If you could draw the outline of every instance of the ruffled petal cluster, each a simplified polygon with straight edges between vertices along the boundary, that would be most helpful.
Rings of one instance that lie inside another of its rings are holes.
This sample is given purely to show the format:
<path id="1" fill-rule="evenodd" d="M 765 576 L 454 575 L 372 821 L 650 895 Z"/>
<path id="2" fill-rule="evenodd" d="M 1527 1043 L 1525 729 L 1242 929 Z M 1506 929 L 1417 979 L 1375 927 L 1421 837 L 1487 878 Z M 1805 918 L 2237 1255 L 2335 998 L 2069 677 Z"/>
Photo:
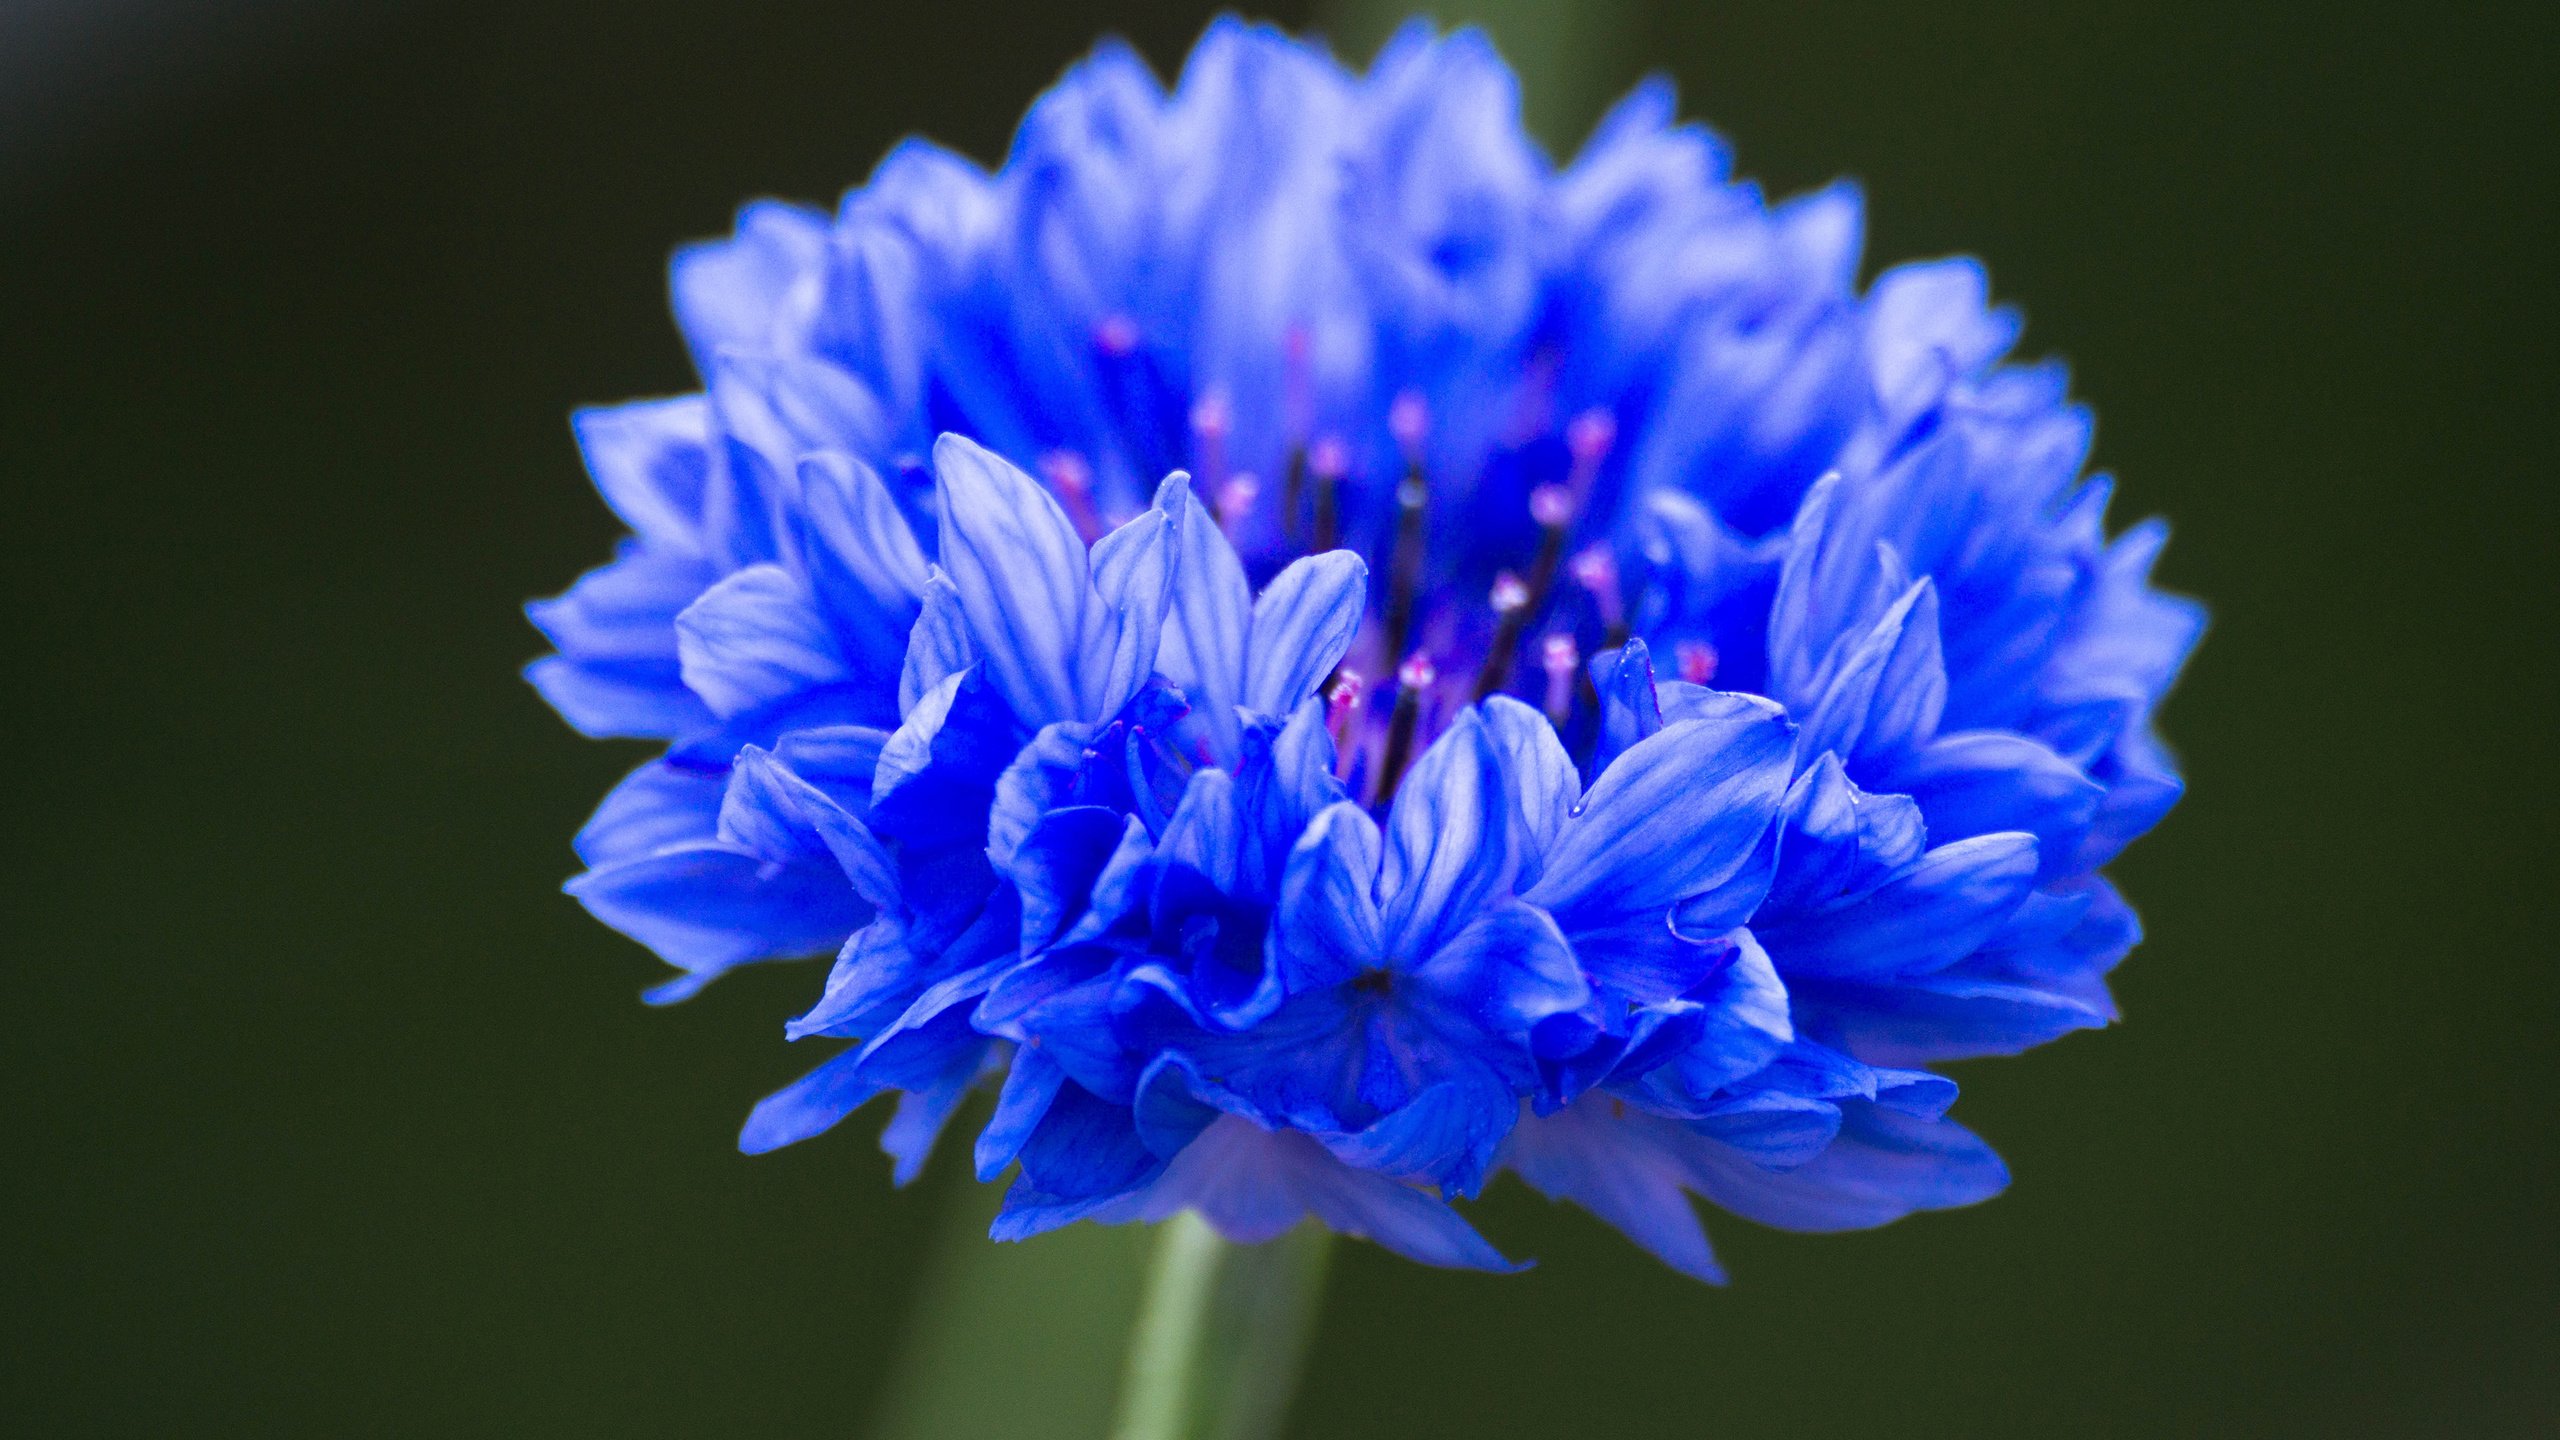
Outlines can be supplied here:
<path id="1" fill-rule="evenodd" d="M 1939 1061 L 2015 1052 L 2114 1018 L 2105 978 L 2140 932 L 2100 867 L 2167 812 L 2181 785 L 2152 717 L 2203 627 L 2199 609 L 2150 586 L 2162 526 L 2106 532 L 2107 481 L 2085 474 L 2091 427 L 2057 367 L 2008 361 L 2019 327 L 1970 260 L 1904 266 L 1859 286 L 1859 199 L 1847 186 L 1771 205 L 1656 84 L 1631 95 L 1562 169 L 1521 134 L 1512 77 L 1479 34 L 1408 28 L 1363 75 L 1277 32 L 1221 21 L 1168 93 L 1127 50 L 1106 47 L 1036 103 L 998 170 L 910 141 L 831 215 L 767 202 L 673 264 L 674 309 L 704 381 L 701 394 L 581 412 L 576 433 L 598 490 L 632 531 L 611 563 L 529 613 L 554 648 L 527 675 L 581 732 L 662 742 L 578 836 L 580 901 L 675 967 L 653 1000 L 681 1000 L 737 964 L 833 954 L 824 987 L 786 1033 L 829 1054 L 749 1116 L 745 1149 L 792 1144 L 894 1095 L 883 1143 L 904 1182 L 973 1092 L 994 1097 L 973 1154 L 981 1179 L 1013 1173 L 996 1235 L 1199 1211 L 1231 1238 L 1257 1241 L 1309 1217 L 1435 1265 L 1510 1265 L 1453 1207 L 1504 1172 L 1590 1210 L 1686 1274 L 1721 1278 L 1693 1200 L 1795 1230 L 1856 1228 L 1997 1193 L 2001 1160 L 1954 1121 Z"/>

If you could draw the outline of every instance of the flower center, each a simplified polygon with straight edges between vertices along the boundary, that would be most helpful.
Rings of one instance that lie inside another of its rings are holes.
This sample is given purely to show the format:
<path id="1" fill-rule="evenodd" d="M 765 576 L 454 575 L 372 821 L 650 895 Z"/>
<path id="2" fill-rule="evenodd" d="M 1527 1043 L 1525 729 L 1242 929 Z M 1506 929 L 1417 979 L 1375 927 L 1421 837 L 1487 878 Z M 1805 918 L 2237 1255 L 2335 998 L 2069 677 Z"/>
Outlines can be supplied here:
<path id="1" fill-rule="evenodd" d="M 1428 459 L 1432 417 L 1421 395 L 1407 390 L 1390 403 L 1385 426 L 1401 457 L 1391 516 L 1372 555 L 1373 603 L 1359 643 L 1325 687 L 1329 724 L 1346 767 L 1366 767 L 1368 802 L 1383 807 L 1392 797 L 1408 763 L 1458 708 L 1526 683 L 1525 695 L 1562 731 L 1591 687 L 1580 678 L 1584 650 L 1576 626 L 1591 623 L 1605 648 L 1625 644 L 1629 631 L 1614 558 L 1605 542 L 1571 553 L 1573 535 L 1589 512 L 1599 471 L 1615 442 L 1615 421 L 1606 410 L 1585 411 L 1563 427 L 1561 466 L 1553 430 L 1516 446 L 1504 456 L 1516 472 L 1537 460 L 1552 478 L 1528 487 L 1525 509 L 1536 539 L 1514 564 L 1495 569 L 1481 602 L 1458 591 L 1469 575 L 1483 574 L 1484 552 L 1520 530 L 1515 513 L 1436 514 Z M 1292 448 L 1278 499 L 1278 530 L 1288 553 L 1314 553 L 1341 547 L 1351 448 L 1338 436 L 1322 434 Z M 1231 410 L 1222 395 L 1213 394 L 1192 407 L 1193 453 L 1220 520 L 1241 547 L 1262 487 L 1251 474 L 1224 474 Z M 1392 676 L 1392 700 L 1363 714 L 1366 676 Z M 1433 528 L 1443 533 L 1439 553 L 1433 553 Z M 1558 603 L 1578 588 L 1580 605 Z"/>
<path id="2" fill-rule="evenodd" d="M 1561 732 L 1587 730 L 1598 696 L 1581 668 L 1592 652 L 1625 644 L 1631 620 L 1615 558 L 1605 540 L 1574 550 L 1617 436 L 1614 415 L 1596 407 L 1555 425 L 1553 359 L 1528 367 L 1509 434 L 1493 443 L 1482 474 L 1432 481 L 1433 414 L 1419 390 L 1394 394 L 1383 418 L 1392 456 L 1361 460 L 1354 433 L 1330 430 L 1319 419 L 1308 335 L 1290 331 L 1279 393 L 1268 397 L 1288 445 L 1277 485 L 1235 464 L 1236 398 L 1216 386 L 1182 397 L 1180 382 L 1156 373 L 1134 320 L 1114 315 L 1097 327 L 1092 343 L 1123 438 L 1137 453 L 1186 457 L 1205 506 L 1259 575 L 1300 556 L 1347 547 L 1363 551 L 1371 569 L 1370 604 L 1358 641 L 1321 689 L 1344 776 L 1373 807 L 1391 801 L 1407 764 L 1465 706 L 1506 691 L 1538 707 Z M 1078 456 L 1048 456 L 1042 469 L 1079 529 L 1096 536 L 1108 527 L 1096 508 L 1092 468 Z M 1712 674 L 1713 659 L 1683 655 L 1683 677 Z"/>

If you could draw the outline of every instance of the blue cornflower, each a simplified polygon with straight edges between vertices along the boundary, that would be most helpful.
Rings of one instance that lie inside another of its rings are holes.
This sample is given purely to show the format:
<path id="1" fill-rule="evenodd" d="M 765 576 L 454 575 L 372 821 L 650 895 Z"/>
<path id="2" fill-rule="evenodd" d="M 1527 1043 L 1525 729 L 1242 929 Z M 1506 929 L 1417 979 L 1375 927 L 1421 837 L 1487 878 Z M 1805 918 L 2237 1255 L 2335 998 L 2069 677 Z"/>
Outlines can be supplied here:
<path id="1" fill-rule="evenodd" d="M 2058 367 L 2005 364 L 2019 326 L 1964 259 L 1900 267 L 1858 287 L 1859 197 L 1845 185 L 1772 206 L 1656 83 L 1637 90 L 1559 170 L 1518 129 L 1512 79 L 1480 35 L 1408 27 L 1362 75 L 1276 32 L 1220 21 L 1167 94 L 1129 51 L 1108 46 L 1035 104 L 999 170 L 910 141 L 832 214 L 765 202 L 674 262 L 674 304 L 705 391 L 578 416 L 589 473 L 633 534 L 610 564 L 530 613 L 556 649 L 527 674 L 579 730 L 664 742 L 580 832 L 579 900 L 679 969 L 651 998 L 678 1000 L 738 963 L 835 953 L 823 993 L 786 1033 L 843 1048 L 749 1118 L 747 1149 L 805 1139 L 884 1092 L 900 1097 L 883 1142 L 907 1179 L 970 1092 L 996 1092 L 974 1156 L 982 1179 L 1016 1170 L 997 1234 L 1198 1210 L 1240 1240 L 1312 1217 L 1436 1264 L 1507 1265 L 1452 1207 L 1504 1170 L 1595 1212 L 1688 1274 L 1719 1274 L 1689 1196 L 1789 1228 L 1836 1229 L 1984 1198 L 2006 1182 L 1999 1159 L 1946 1115 L 1955 1087 L 1917 1065 L 2025 1048 L 2114 1016 L 2104 980 L 2139 928 L 2098 868 L 2174 804 L 2180 783 L 2151 719 L 2202 627 L 2198 609 L 2149 586 L 2160 526 L 2106 535 L 2107 482 L 2083 477 L 2091 428 Z"/>

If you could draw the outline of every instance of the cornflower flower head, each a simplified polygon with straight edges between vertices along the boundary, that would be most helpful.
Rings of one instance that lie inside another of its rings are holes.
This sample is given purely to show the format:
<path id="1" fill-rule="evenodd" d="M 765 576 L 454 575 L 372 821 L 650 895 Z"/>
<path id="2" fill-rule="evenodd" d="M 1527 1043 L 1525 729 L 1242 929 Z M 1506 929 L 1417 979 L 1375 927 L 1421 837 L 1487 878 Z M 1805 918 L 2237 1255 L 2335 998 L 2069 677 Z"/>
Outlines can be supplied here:
<path id="1" fill-rule="evenodd" d="M 1264 1239 L 1307 1217 L 1435 1264 L 1508 1265 L 1452 1207 L 1504 1171 L 1593 1211 L 1684 1272 L 1721 1276 L 1689 1196 L 1783 1227 L 1835 1230 L 1985 1198 L 2006 1182 L 1999 1158 L 1945 1115 L 1955 1087 L 1918 1066 L 2016 1050 L 2113 1018 L 2105 980 L 2139 930 L 2098 867 L 2167 812 L 2181 785 L 2151 718 L 2201 629 L 2200 610 L 2149 586 L 2160 526 L 2106 534 L 2107 482 L 2084 476 L 2091 427 L 2056 366 L 2008 363 L 2019 326 L 1968 259 L 1903 266 L 1859 286 L 1859 197 L 1845 184 L 1772 205 L 1655 82 L 1635 91 L 1561 169 L 1520 132 L 1513 79 L 1481 35 L 1408 26 L 1363 75 L 1278 32 L 1219 21 L 1168 94 L 1128 50 L 1106 46 L 1035 103 L 999 169 L 908 141 L 832 214 L 766 201 L 673 264 L 674 305 L 705 389 L 577 417 L 590 474 L 632 533 L 612 563 L 530 613 L 556 649 L 528 677 L 579 730 L 664 742 L 579 834 L 578 899 L 676 967 L 652 999 L 679 1000 L 737 964 L 834 953 L 824 989 L 786 1033 L 842 1048 L 749 1117 L 751 1151 L 809 1138 L 879 1095 L 898 1097 L 882 1142 L 906 1180 L 970 1092 L 995 1095 L 973 1157 L 982 1179 L 1016 1171 L 996 1234 L 1199 1212 L 1231 1239 Z"/>

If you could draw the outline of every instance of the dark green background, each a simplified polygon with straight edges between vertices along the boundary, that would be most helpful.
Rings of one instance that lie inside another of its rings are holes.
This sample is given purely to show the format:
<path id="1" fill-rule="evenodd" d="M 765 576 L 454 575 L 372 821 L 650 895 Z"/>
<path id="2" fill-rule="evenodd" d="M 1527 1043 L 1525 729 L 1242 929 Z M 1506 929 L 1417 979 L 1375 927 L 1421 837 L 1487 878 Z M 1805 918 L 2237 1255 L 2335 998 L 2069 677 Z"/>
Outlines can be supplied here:
<path id="1" fill-rule="evenodd" d="M 960 1178 L 950 1164 L 903 1195 L 859 1131 L 752 1161 L 730 1148 L 744 1106 L 806 1064 L 777 1035 L 816 978 L 790 966 L 739 976 L 671 1012 L 637 1004 L 657 965 L 558 895 L 571 829 L 637 751 L 577 741 L 512 675 L 538 646 L 514 608 L 604 557 L 614 527 L 582 482 L 564 411 L 688 383 L 660 290 L 664 253 L 757 193 L 830 198 L 910 128 L 992 156 L 1028 96 L 1106 27 L 1175 58 L 1204 13 L 1182 5 L 696 4 L 413 4 L 115 110 L 0 190 L 0 475 L 6 479 L 7 988 L 0 992 L 6 1407 L 15 1434 L 857 1435 L 878 1415 Z M 1350 1246 L 1335 1274 L 1297 1435 L 2528 1435 L 2560 1431 L 2560 1242 L 2555 1242 L 2552 669 L 2560 357 L 2554 357 L 2555 30 L 2549 7 L 1753 3 L 1665 3 L 1603 37 L 1609 83 L 1660 64 L 1775 190 L 1862 176 L 1877 259 L 1977 251 L 2099 409 L 2123 514 L 2174 518 L 2167 582 L 2212 601 L 2216 627 L 2168 714 L 2193 797 L 2119 869 L 2152 934 L 2121 978 L 2124 1026 L 1962 1072 L 1965 1114 L 2013 1161 L 2014 1190 L 1978 1209 L 1832 1239 L 1714 1226 L 1736 1283 L 1716 1291 L 1674 1277 L 1580 1215 L 1501 1189 L 1484 1221 L 1540 1269 L 1509 1280 L 1435 1273 Z M 1101 1281 L 1062 1364 L 1070 1384 L 1107 1364 L 1126 1282 Z M 1011 1412 L 1012 1434 L 1072 1435 L 1082 1410 Z"/>

